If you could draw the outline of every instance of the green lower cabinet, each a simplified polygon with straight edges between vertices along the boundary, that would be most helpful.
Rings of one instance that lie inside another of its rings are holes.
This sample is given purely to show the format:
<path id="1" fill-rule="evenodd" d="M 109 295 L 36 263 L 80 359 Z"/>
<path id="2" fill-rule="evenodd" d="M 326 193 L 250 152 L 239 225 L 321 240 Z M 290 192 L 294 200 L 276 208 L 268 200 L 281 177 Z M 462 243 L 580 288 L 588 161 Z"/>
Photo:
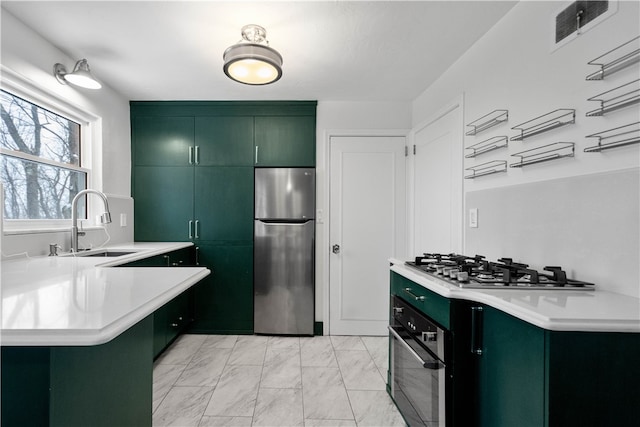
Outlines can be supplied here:
<path id="1" fill-rule="evenodd" d="M 546 425 L 544 419 L 545 387 L 544 330 L 485 305 L 482 311 L 481 327 L 476 326 L 475 346 L 483 352 L 477 356 L 478 366 L 478 388 L 476 394 L 479 407 L 479 425 L 490 427 L 509 426 L 528 427 L 540 427 Z"/>
<path id="2" fill-rule="evenodd" d="M 153 357 L 157 358 L 168 345 L 181 333 L 185 331 L 193 320 L 193 288 L 190 288 L 163 306 L 156 310 L 153 314 Z M 127 263 L 120 267 L 169 267 L 192 266 L 196 265 L 196 253 L 197 249 L 194 245 L 185 248 Z"/>
<path id="3" fill-rule="evenodd" d="M 627 427 L 638 426 L 640 418 L 640 362 L 640 333 L 563 332 L 546 331 L 546 366 L 548 381 L 545 388 L 548 396 L 545 412 L 549 427 L 599 427 L 604 426 Z"/>
<path id="4" fill-rule="evenodd" d="M 193 294 L 190 288 L 154 312 L 153 316 L 154 326 L 154 339 L 153 348 L 154 358 L 157 358 L 167 346 L 173 342 L 189 325 L 193 321 L 192 298 Z"/>
<path id="5" fill-rule="evenodd" d="M 98 346 L 24 347 L 2 347 L 2 417 L 1 422 L 3 427 L 45 426 L 56 427 L 75 427 L 152 426 L 152 384 L 153 376 L 152 347 L 152 317 L 147 317 L 111 341 Z"/>
<path id="6" fill-rule="evenodd" d="M 168 309 L 166 305 L 156 310 L 153 314 L 153 355 L 154 359 L 158 357 L 167 346 Z"/>
<path id="7" fill-rule="evenodd" d="M 208 267 L 212 273 L 206 278 L 194 287 L 194 322 L 190 329 L 190 333 L 253 334 L 253 245 L 251 240 L 244 242 L 210 242 L 206 244 L 199 244 L 199 260 L 200 264 Z"/>
<path id="8" fill-rule="evenodd" d="M 472 365 L 476 372 L 474 394 L 469 400 L 477 402 L 477 425 L 485 427 L 518 426 L 529 427 L 599 427 L 606 426 L 627 427 L 636 426 L 640 417 L 640 401 L 637 394 L 640 375 L 640 334 L 630 333 L 549 331 L 535 326 L 486 305 L 469 304 L 469 309 L 482 306 L 482 311 L 474 314 L 467 310 L 468 318 L 476 316 L 476 322 L 469 321 L 469 344 L 460 348 L 481 349 L 481 354 L 472 355 Z"/>
<path id="9" fill-rule="evenodd" d="M 450 311 L 450 300 L 435 293 L 396 273 L 391 272 L 391 293 L 400 297 L 422 312 L 426 314 L 446 330 L 450 330 L 450 324 L 451 320 Z"/>

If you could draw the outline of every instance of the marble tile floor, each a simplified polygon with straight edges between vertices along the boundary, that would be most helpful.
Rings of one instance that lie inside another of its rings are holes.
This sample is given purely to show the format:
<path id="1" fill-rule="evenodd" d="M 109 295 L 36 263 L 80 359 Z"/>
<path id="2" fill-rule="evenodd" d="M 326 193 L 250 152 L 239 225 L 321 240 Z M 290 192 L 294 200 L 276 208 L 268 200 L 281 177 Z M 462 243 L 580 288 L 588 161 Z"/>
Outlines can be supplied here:
<path id="1" fill-rule="evenodd" d="M 153 426 L 277 426 L 405 426 L 404 421 L 386 392 L 388 337 L 346 336 L 286 337 L 213 335 L 183 335 L 155 361 L 153 389 Z"/>

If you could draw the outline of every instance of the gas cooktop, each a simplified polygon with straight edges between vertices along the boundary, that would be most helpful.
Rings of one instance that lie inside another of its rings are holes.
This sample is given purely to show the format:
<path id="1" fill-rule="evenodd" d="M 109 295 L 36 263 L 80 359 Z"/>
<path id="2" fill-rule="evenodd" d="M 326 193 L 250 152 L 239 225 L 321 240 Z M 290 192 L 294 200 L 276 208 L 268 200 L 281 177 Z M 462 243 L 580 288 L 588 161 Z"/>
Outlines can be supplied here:
<path id="1" fill-rule="evenodd" d="M 478 255 L 471 257 L 452 253 L 448 254 L 426 253 L 421 256 L 416 257 L 414 261 L 408 261 L 404 263 L 429 275 L 463 288 L 490 289 L 510 289 L 594 290 L 595 284 L 566 278 L 566 272 L 557 266 L 547 266 L 543 269 L 545 273 L 532 269 L 526 264 L 514 262 L 512 258 L 501 258 L 496 261 L 486 261 L 484 256 Z"/>

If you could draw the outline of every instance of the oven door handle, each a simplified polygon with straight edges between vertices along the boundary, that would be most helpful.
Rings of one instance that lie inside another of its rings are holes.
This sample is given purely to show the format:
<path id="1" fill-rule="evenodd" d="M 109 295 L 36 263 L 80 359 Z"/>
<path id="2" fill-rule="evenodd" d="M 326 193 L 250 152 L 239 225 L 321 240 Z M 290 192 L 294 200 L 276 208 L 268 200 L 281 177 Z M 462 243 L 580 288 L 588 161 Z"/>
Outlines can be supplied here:
<path id="1" fill-rule="evenodd" d="M 424 361 L 405 341 L 393 328 L 392 326 L 388 326 L 389 331 L 402 345 L 406 350 L 410 352 L 415 359 L 425 368 L 433 370 L 441 369 L 445 367 L 444 363 L 443 363 L 436 359 L 427 361 Z"/>

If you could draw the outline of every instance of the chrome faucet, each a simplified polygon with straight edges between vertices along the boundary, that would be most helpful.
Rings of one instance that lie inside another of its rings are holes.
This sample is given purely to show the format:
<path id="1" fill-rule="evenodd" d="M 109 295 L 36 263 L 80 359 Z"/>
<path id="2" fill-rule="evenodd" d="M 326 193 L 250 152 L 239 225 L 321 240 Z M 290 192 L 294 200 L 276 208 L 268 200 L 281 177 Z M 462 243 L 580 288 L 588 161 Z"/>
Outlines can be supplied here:
<path id="1" fill-rule="evenodd" d="M 77 194 L 72 201 L 72 217 L 71 240 L 71 252 L 78 252 L 78 236 L 85 234 L 82 232 L 78 232 L 77 221 L 77 202 L 83 195 L 92 193 L 98 195 L 103 200 L 105 211 L 100 217 L 100 223 L 103 224 L 111 223 L 111 215 L 109 210 L 107 198 L 105 194 L 99 191 L 91 189 L 86 189 L 77 193 Z"/>

